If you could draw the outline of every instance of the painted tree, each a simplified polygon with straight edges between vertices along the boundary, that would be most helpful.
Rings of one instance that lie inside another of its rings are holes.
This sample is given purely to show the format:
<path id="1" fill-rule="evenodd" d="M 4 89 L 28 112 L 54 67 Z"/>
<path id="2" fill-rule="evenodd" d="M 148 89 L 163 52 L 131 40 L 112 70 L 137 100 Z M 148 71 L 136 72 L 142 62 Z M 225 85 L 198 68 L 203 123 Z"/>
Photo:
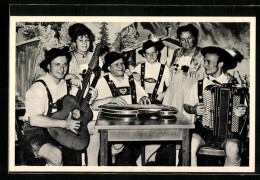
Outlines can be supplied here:
<path id="1" fill-rule="evenodd" d="M 101 26 L 100 29 L 102 31 L 98 32 L 100 33 L 100 38 L 98 39 L 102 41 L 100 42 L 102 42 L 109 47 L 111 47 L 111 43 L 110 45 L 109 40 L 108 28 L 107 27 L 108 23 L 104 22 L 100 23 Z"/>

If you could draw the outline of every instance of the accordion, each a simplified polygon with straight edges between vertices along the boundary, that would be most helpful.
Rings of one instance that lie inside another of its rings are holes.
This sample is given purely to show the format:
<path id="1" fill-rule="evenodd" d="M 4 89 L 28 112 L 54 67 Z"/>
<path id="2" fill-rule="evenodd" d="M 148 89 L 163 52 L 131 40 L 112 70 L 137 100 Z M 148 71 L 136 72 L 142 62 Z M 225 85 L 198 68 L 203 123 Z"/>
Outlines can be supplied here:
<path id="1" fill-rule="evenodd" d="M 232 138 L 237 137 L 241 135 L 246 126 L 247 116 L 237 117 L 233 111 L 235 107 L 236 108 L 241 104 L 245 103 L 246 94 L 249 90 L 246 88 L 232 86 L 231 84 L 223 84 L 221 85 L 210 85 L 205 88 L 203 92 L 203 99 L 202 101 L 206 107 L 206 111 L 204 115 L 197 118 L 200 120 L 203 127 L 208 128 L 213 131 L 213 136 L 220 136 L 228 138 Z"/>

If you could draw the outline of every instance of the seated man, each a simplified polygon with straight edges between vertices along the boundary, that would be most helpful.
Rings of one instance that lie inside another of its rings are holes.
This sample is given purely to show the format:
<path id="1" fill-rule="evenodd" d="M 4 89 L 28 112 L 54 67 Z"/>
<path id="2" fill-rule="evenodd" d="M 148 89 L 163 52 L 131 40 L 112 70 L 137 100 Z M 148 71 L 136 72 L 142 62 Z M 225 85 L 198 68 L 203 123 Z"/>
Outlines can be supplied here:
<path id="1" fill-rule="evenodd" d="M 120 105 L 135 104 L 138 102 L 142 104 L 150 103 L 149 99 L 147 94 L 142 87 L 135 82 L 132 75 L 128 77 L 125 73 L 125 63 L 122 58 L 122 54 L 115 52 L 108 52 L 105 57 L 105 62 L 102 68 L 105 72 L 110 72 L 99 80 L 96 87 L 98 91 L 98 95 L 97 99 L 93 102 L 92 107 L 94 110 L 98 110 L 100 105 L 111 103 Z M 135 146 L 127 145 L 128 148 L 124 148 L 123 144 L 114 144 L 112 147 L 112 154 L 116 154 L 125 149 L 121 154 L 129 154 L 129 148 L 131 152 L 135 151 Z M 119 158 L 116 159 L 116 165 L 134 165 L 137 158 L 140 154 L 140 150 L 136 150 L 138 153 L 133 153 L 135 157 L 130 157 L 125 161 Z"/>
<path id="2" fill-rule="evenodd" d="M 62 166 L 62 153 L 57 142 L 49 135 L 46 128 L 57 127 L 64 128 L 69 130 L 74 133 L 78 130 L 80 126 L 80 122 L 72 120 L 71 113 L 66 119 L 62 120 L 58 120 L 51 117 L 49 115 L 57 110 L 56 105 L 57 100 L 61 98 L 68 93 L 68 90 L 66 82 L 63 78 L 67 72 L 69 62 L 71 58 L 68 46 L 61 49 L 54 48 L 50 50 L 45 53 L 45 59 L 41 62 L 40 67 L 45 70 L 47 74 L 36 81 L 26 93 L 26 118 L 27 116 L 29 121 L 25 122 L 24 130 L 25 136 L 24 136 L 26 144 L 30 150 L 36 157 L 45 159 L 47 164 L 45 165 L 54 166 Z M 97 97 L 92 95 L 91 102 Z"/>
<path id="3" fill-rule="evenodd" d="M 242 61 L 243 57 L 242 55 L 237 53 L 234 57 L 230 55 L 227 51 L 223 49 L 218 47 L 214 47 L 213 46 L 202 48 L 201 52 L 204 57 L 204 63 L 205 73 L 209 76 L 201 80 L 194 84 L 188 93 L 184 101 L 184 108 L 186 112 L 190 114 L 194 114 L 200 116 L 204 114 L 206 110 L 205 104 L 201 103 L 205 92 L 205 88 L 209 85 L 228 83 L 231 77 L 227 75 L 227 70 L 231 69 L 236 67 L 238 61 Z M 197 166 L 197 151 L 203 146 L 210 143 L 215 145 L 216 147 L 223 148 L 226 154 L 225 166 L 240 166 L 240 141 L 237 139 L 229 139 L 225 137 L 214 137 L 212 133 L 212 127 L 205 126 L 201 121 L 201 119 L 196 119 L 195 126 L 195 133 L 192 134 L 191 147 L 191 166 Z M 234 109 L 235 115 L 239 117 L 245 115 L 246 111 L 246 106 L 242 105 Z M 192 118 L 195 116 L 189 116 Z"/>

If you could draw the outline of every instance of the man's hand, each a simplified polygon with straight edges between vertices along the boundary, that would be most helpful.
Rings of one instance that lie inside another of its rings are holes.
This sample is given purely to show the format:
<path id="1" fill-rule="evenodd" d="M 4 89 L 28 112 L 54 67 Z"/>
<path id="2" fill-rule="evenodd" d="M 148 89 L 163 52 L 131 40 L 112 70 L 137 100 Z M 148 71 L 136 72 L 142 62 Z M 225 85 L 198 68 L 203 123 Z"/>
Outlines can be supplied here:
<path id="1" fill-rule="evenodd" d="M 79 88 L 82 88 L 82 78 L 80 78 L 77 76 L 73 74 L 70 74 L 69 78 L 70 76 L 70 80 L 71 84 Z"/>
<path id="2" fill-rule="evenodd" d="M 89 91 L 91 95 L 91 97 L 89 103 L 90 104 L 92 104 L 95 99 L 97 98 L 98 94 L 98 90 L 96 88 L 90 87 Z"/>
<path id="3" fill-rule="evenodd" d="M 162 101 L 164 97 L 165 93 L 166 92 L 160 92 L 162 93 L 157 93 L 157 95 L 158 95 L 156 99 L 159 101 Z"/>
<path id="4" fill-rule="evenodd" d="M 205 113 L 206 109 L 205 105 L 203 104 L 205 103 L 199 103 L 192 107 L 193 110 L 191 110 L 195 113 L 193 114 L 199 115 L 203 115 Z"/>
<path id="5" fill-rule="evenodd" d="M 72 114 L 70 111 L 69 115 L 66 120 L 67 124 L 66 122 L 66 127 L 65 128 L 71 131 L 76 134 L 77 134 L 77 133 L 76 129 L 77 131 L 80 127 L 80 121 L 76 121 L 71 119 Z"/>
<path id="6" fill-rule="evenodd" d="M 76 109 L 72 110 L 72 115 L 73 119 L 79 119 L 80 117 L 80 110 Z"/>
<path id="7" fill-rule="evenodd" d="M 234 108 L 234 112 L 237 117 L 240 117 L 245 115 L 246 113 L 246 109 L 247 109 L 245 105 L 242 104 L 240 105 L 236 108 Z"/>
<path id="8" fill-rule="evenodd" d="M 147 105 L 151 104 L 151 102 L 149 98 L 150 97 L 144 96 L 139 100 L 138 104 L 141 105 Z"/>
<path id="9" fill-rule="evenodd" d="M 119 105 L 127 105 L 127 103 L 123 98 L 119 96 L 120 97 L 112 97 L 111 102 L 112 103 Z"/>

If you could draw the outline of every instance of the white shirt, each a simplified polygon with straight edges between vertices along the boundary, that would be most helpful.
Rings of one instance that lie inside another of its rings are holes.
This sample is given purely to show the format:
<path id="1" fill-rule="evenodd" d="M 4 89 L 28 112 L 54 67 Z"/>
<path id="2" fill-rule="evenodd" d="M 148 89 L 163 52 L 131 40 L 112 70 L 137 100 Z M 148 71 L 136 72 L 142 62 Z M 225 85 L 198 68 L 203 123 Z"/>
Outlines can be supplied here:
<path id="1" fill-rule="evenodd" d="M 33 116 L 41 114 L 46 115 L 48 111 L 49 105 L 49 100 L 47 95 L 47 91 L 45 87 L 41 82 L 37 82 L 32 85 L 30 89 L 26 92 L 26 103 L 25 101 L 26 109 L 26 117 L 31 116 Z M 38 79 L 42 79 L 47 85 L 52 97 L 53 103 L 57 103 L 55 102 L 62 97 L 67 94 L 67 86 L 65 80 L 62 79 L 57 85 L 49 74 L 48 72 L 46 75 Z M 53 112 L 57 111 L 54 108 Z"/>
<path id="2" fill-rule="evenodd" d="M 103 77 L 101 78 L 100 78 L 97 84 L 96 88 L 98 91 L 98 96 L 95 100 L 102 99 L 109 97 L 113 97 L 113 96 L 105 78 Z M 117 88 L 122 87 L 130 87 L 128 77 L 127 75 L 124 75 L 124 79 L 121 81 L 119 81 L 110 74 L 112 73 L 109 73 L 109 79 L 112 80 Z M 141 86 L 136 83 L 136 81 L 135 80 L 136 92 L 137 98 L 137 102 L 144 96 L 148 96 L 147 94 Z M 128 104 L 132 104 L 131 95 L 123 95 L 125 96 L 121 96 Z"/>
<path id="3" fill-rule="evenodd" d="M 152 78 L 156 80 L 157 81 L 159 75 L 161 64 L 162 63 L 157 62 L 152 64 L 148 62 L 146 62 L 145 65 L 145 79 L 148 78 Z M 166 65 L 165 67 L 161 81 L 158 89 L 157 93 L 163 92 L 163 87 L 165 82 L 166 87 L 169 87 L 170 81 L 170 71 L 168 67 Z M 156 84 L 157 83 L 152 83 L 144 82 L 145 84 L 145 91 L 148 93 L 152 93 Z M 132 72 L 135 72 L 141 75 L 141 64 L 138 64 Z M 140 82 L 137 83 L 140 84 Z"/>

